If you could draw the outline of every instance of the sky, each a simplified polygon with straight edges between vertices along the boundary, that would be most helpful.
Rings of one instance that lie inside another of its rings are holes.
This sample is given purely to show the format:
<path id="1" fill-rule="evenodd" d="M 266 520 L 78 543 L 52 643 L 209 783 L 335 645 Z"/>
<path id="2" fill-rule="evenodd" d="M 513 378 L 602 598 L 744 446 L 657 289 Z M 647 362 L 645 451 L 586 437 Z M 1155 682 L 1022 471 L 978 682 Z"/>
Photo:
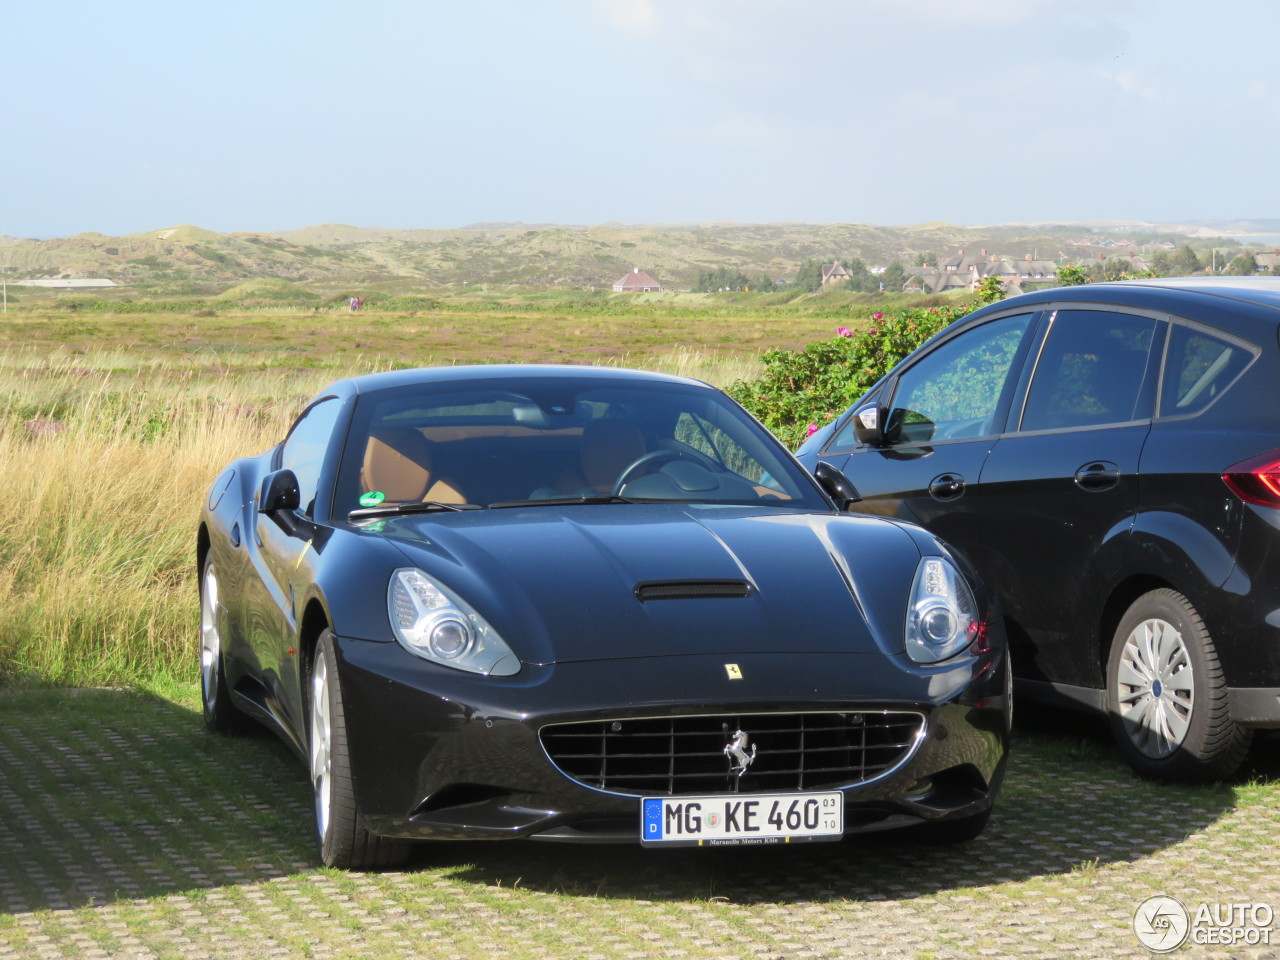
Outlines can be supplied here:
<path id="1" fill-rule="evenodd" d="M 42 0 L 7 4 L 0 20 L 0 235 L 48 238 L 92 231 L 118 236 L 187 223 L 219 231 L 281 232 L 322 222 L 386 228 L 448 228 L 483 222 L 557 223 L 844 222 L 896 225 L 941 221 L 964 225 L 1105 220 L 1157 221 L 1280 217 L 1274 159 L 1280 155 L 1280 1 L 1268 0 L 722 0 L 168 0 Z"/>

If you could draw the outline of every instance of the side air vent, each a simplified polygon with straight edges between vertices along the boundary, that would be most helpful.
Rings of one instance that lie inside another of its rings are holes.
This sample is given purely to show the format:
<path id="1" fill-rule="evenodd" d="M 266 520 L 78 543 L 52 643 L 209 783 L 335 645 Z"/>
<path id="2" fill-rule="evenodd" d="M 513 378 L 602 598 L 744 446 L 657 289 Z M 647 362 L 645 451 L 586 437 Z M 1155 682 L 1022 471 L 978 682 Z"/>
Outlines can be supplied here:
<path id="1" fill-rule="evenodd" d="M 726 599 L 745 598 L 752 594 L 753 588 L 749 582 L 738 580 L 689 580 L 683 581 L 649 582 L 637 584 L 634 592 L 641 602 L 660 600 L 702 598 Z"/>

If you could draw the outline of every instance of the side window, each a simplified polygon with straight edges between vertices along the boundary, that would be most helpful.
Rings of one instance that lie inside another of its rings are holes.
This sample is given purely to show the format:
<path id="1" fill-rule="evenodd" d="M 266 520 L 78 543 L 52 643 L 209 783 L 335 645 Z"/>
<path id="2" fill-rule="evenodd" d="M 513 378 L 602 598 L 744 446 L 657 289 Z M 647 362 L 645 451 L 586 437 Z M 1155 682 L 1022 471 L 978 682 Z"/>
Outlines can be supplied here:
<path id="1" fill-rule="evenodd" d="M 989 435 L 997 429 L 994 419 L 1020 345 L 1029 325 L 1031 313 L 1001 318 L 973 329 L 938 347 L 902 374 L 897 385 L 888 417 L 886 435 L 891 441 L 918 442 L 971 438 Z"/>
<path id="2" fill-rule="evenodd" d="M 316 403 L 303 413 L 295 423 L 284 443 L 281 455 L 281 467 L 294 471 L 299 484 L 301 504 L 304 512 L 312 514 L 322 465 L 341 406 L 339 398 L 327 398 Z"/>
<path id="3" fill-rule="evenodd" d="M 1152 347 L 1159 321 L 1146 317 L 1107 311 L 1065 310 L 1057 312 L 1042 348 L 1027 397 L 1021 427 L 1023 431 L 1045 430 L 1128 422 L 1152 416 Z"/>
<path id="4" fill-rule="evenodd" d="M 1166 416 L 1180 416 L 1194 414 L 1206 408 L 1231 385 L 1252 360 L 1254 353 L 1241 345 L 1190 327 L 1175 324 L 1171 331 L 1161 394 L 1161 415 Z"/>

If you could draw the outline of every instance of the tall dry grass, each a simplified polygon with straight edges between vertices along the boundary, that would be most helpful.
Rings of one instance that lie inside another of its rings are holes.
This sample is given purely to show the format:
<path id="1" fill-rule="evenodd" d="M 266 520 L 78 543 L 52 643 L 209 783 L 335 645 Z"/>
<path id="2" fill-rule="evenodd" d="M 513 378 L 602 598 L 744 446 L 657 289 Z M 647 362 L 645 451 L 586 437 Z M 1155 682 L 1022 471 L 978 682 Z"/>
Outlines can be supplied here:
<path id="1" fill-rule="evenodd" d="M 194 561 L 195 532 L 202 498 L 219 469 L 235 457 L 256 453 L 277 442 L 308 398 L 333 378 L 391 365 L 375 358 L 359 358 L 347 369 L 304 370 L 286 366 L 290 358 L 264 353 L 236 354 L 233 363 L 179 365 L 113 349 L 70 355 L 27 350 L 0 353 L 0 473 L 6 485 L 0 500 L 0 679 L 25 678 L 71 685 L 126 684 L 195 678 L 198 611 Z M 754 364 L 681 349 L 642 365 L 722 383 L 751 374 Z"/>
<path id="2" fill-rule="evenodd" d="M 193 670 L 196 621 L 194 562 L 194 536 L 201 497 L 219 468 L 232 458 L 270 447 L 324 376 L 282 373 L 201 379 L 166 366 L 122 366 L 78 357 L 0 369 L 0 474 L 6 479 L 6 496 L 0 498 L 0 675 L 82 685 L 124 683 Z"/>

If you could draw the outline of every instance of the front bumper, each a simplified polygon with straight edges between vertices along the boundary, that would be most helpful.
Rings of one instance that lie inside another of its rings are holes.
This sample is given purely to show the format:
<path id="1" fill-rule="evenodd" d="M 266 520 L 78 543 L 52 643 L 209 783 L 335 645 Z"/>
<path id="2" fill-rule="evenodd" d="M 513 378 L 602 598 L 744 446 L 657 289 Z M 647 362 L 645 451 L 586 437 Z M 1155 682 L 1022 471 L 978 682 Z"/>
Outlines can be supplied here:
<path id="1" fill-rule="evenodd" d="M 916 711 L 924 716 L 923 735 L 901 764 L 869 781 L 843 787 L 846 834 L 978 815 L 992 806 L 1006 765 L 1009 707 L 1002 645 L 945 671 L 905 670 L 877 654 L 742 654 L 735 659 L 740 679 L 730 679 L 723 656 L 640 658 L 525 667 L 515 678 L 489 678 L 464 674 L 421 661 L 396 645 L 338 638 L 340 671 L 356 797 L 368 828 L 376 834 L 425 840 L 526 838 L 575 842 L 640 842 L 640 796 L 597 789 L 570 778 L 554 764 L 538 737 L 547 725 L 637 718 L 835 712 Z M 752 793 L 748 777 L 739 790 Z"/>

